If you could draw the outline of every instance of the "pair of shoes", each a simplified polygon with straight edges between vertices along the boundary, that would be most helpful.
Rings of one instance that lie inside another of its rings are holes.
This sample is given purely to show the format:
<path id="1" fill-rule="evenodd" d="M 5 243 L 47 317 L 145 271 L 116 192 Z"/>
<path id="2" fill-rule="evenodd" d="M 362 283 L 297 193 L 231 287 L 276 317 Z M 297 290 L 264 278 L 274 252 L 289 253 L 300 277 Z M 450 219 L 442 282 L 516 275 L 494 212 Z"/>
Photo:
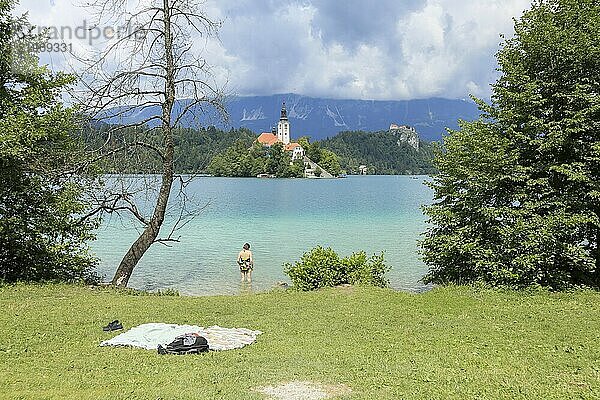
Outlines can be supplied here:
<path id="1" fill-rule="evenodd" d="M 114 320 L 107 325 L 103 327 L 103 331 L 108 332 L 123 329 L 123 327 L 119 320 Z"/>

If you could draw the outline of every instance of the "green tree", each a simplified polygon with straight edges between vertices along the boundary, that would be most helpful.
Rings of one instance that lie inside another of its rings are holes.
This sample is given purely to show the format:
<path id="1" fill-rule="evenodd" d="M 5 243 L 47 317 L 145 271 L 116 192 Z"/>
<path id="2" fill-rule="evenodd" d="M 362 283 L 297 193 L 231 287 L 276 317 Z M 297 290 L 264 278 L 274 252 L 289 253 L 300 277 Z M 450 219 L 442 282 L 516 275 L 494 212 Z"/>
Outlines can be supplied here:
<path id="1" fill-rule="evenodd" d="M 270 147 L 268 151 L 265 166 L 267 173 L 274 175 L 279 178 L 296 176 L 296 169 L 292 163 L 290 152 L 285 150 L 282 143 L 276 143 Z"/>
<path id="2" fill-rule="evenodd" d="M 303 147 L 305 151 L 307 150 L 310 145 L 310 137 L 308 136 L 301 136 L 297 141 L 298 144 Z"/>
<path id="3" fill-rule="evenodd" d="M 241 140 L 228 148 L 222 153 L 216 155 L 211 161 L 208 167 L 209 173 L 216 176 L 243 177 L 249 177 L 256 176 L 263 168 L 262 164 L 256 161 L 254 150 L 249 150 L 245 141 Z"/>
<path id="4" fill-rule="evenodd" d="M 309 143 L 308 138 L 306 141 L 306 147 L 300 143 L 298 144 L 301 144 L 305 150 L 306 156 L 316 163 L 318 164 L 321 162 L 322 152 L 319 142 L 317 142 Z"/>
<path id="5" fill-rule="evenodd" d="M 339 159 L 335 153 L 331 151 L 326 149 L 322 149 L 320 159 L 320 166 L 328 172 L 334 176 L 339 175 L 341 170 Z"/>
<path id="6" fill-rule="evenodd" d="M 268 159 L 265 164 L 266 173 L 278 176 L 282 174 L 282 173 L 285 168 L 282 164 L 284 163 L 285 153 L 283 149 L 283 145 L 280 143 L 276 143 L 269 148 L 267 154 Z"/>
<path id="7" fill-rule="evenodd" d="M 425 282 L 463 282 L 484 281 L 499 285 L 523 286 L 540 285 L 558 289 L 582 284 L 596 286 L 600 285 L 600 136 L 600 3 L 593 0 L 537 0 L 516 24 L 514 37 L 505 41 L 498 54 L 501 76 L 494 86 L 491 106 L 479 101 L 483 113 L 481 121 L 461 124 L 461 129 L 451 134 L 445 142 L 445 151 L 437 156 L 436 162 L 440 172 L 432 184 L 437 202 L 424 209 L 432 224 L 422 243 L 424 258 L 431 268 Z"/>
<path id="8" fill-rule="evenodd" d="M 306 136 L 299 138 L 298 143 L 304 148 L 306 156 L 319 165 L 325 170 L 334 176 L 339 175 L 341 171 L 340 160 L 337 154 L 330 150 L 321 147 L 320 142 L 310 143 L 310 138 Z"/>
<path id="9" fill-rule="evenodd" d="M 295 159 L 292 163 L 288 168 L 287 170 L 286 177 L 292 177 L 299 178 L 304 177 L 304 169 L 305 171 L 304 161 L 301 159 Z"/>
<path id="10" fill-rule="evenodd" d="M 259 143 L 256 140 L 252 145 L 250 152 L 252 163 L 252 176 L 254 177 L 260 174 L 266 173 L 266 156 L 267 152 L 263 146 Z"/>
<path id="11" fill-rule="evenodd" d="M 86 242 L 93 238 L 91 231 L 96 221 L 82 218 L 88 211 L 85 203 L 81 200 L 86 181 L 74 173 L 81 160 L 81 142 L 74 137 L 77 127 L 75 109 L 63 107 L 60 93 L 74 80 L 72 76 L 51 72 L 45 67 L 39 66 L 37 56 L 32 50 L 36 44 L 44 43 L 44 38 L 30 33 L 32 29 L 25 17 L 13 18 L 12 13 L 16 1 L 0 0 L 0 280 L 5 282 L 58 280 L 65 281 L 77 281 L 95 279 L 93 271 L 94 261 L 87 252 Z"/>

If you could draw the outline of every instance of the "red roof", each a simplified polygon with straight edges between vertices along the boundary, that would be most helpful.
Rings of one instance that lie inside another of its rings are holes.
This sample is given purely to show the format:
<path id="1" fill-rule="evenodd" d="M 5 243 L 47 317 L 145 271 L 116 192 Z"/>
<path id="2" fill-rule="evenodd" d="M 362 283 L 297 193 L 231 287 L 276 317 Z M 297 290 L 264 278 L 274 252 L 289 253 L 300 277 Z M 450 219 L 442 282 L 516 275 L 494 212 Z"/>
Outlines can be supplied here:
<path id="1" fill-rule="evenodd" d="M 286 145 L 285 148 L 287 151 L 291 151 L 298 147 L 302 147 L 297 143 L 290 143 Z"/>
<path id="2" fill-rule="evenodd" d="M 263 132 L 265 133 L 261 133 L 257 139 L 257 141 L 261 144 L 265 146 L 271 146 L 275 144 L 276 143 L 280 142 L 276 135 L 275 135 L 271 133 Z M 296 148 L 301 147 L 301 145 L 297 143 L 290 143 L 286 145 L 285 144 L 284 149 L 287 151 L 292 151 Z"/>
<path id="3" fill-rule="evenodd" d="M 278 142 L 278 140 L 277 136 L 271 133 L 261 133 L 257 140 L 261 144 L 270 146 Z"/>

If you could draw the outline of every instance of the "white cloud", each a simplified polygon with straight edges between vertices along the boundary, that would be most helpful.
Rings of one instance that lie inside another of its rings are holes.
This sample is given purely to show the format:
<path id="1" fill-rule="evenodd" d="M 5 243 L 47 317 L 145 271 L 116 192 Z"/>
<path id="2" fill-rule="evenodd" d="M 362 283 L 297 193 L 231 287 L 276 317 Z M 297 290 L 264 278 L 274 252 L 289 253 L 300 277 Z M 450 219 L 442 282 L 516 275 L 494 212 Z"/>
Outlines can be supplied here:
<path id="1" fill-rule="evenodd" d="M 424 98 L 433 96 L 462 98 L 471 93 L 481 96 L 489 95 L 489 84 L 495 80 L 495 56 L 502 33 L 511 35 L 513 21 L 529 4 L 529 0 L 380 0 L 376 2 L 349 0 L 342 3 L 323 0 L 210 0 L 204 5 L 208 14 L 224 21 L 219 41 L 197 40 L 196 47 L 214 66 L 213 73 L 220 82 L 228 81 L 230 90 L 242 95 L 293 92 L 306 95 L 341 98 L 386 99 Z M 32 22 L 44 25 L 80 24 L 87 18 L 85 10 L 73 6 L 72 0 L 54 0 L 55 5 L 41 0 L 22 0 L 22 8 L 29 9 Z"/>

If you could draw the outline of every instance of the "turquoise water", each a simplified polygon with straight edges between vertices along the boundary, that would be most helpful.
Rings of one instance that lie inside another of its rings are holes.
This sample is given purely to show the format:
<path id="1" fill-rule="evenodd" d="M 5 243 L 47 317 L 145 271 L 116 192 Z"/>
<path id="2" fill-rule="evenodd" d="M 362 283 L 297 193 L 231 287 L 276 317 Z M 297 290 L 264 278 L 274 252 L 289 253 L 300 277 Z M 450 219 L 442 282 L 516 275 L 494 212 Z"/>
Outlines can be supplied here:
<path id="1" fill-rule="evenodd" d="M 433 192 L 422 184 L 426 176 L 353 176 L 345 179 L 325 180 L 293 179 L 249 179 L 202 177 L 194 179 L 187 189 L 199 205 L 208 204 L 199 215 L 178 232 L 181 242 L 168 247 L 155 243 L 137 266 L 129 283 L 130 287 L 149 290 L 172 288 L 189 295 L 237 294 L 241 289 L 236 257 L 244 242 L 251 244 L 255 260 L 252 290 L 259 291 L 269 289 L 278 281 L 289 281 L 283 272 L 282 263 L 298 260 L 303 253 L 317 245 L 329 246 L 342 255 L 348 255 L 354 251 L 365 250 L 369 255 L 384 250 L 386 261 L 393 268 L 388 276 L 392 287 L 401 290 L 419 291 L 425 288 L 419 281 L 427 269 L 418 258 L 416 242 L 426 225 L 420 206 L 431 202 Z M 110 279 L 123 255 L 138 234 L 133 224 L 114 218 L 106 220 L 98 232 L 98 239 L 93 245 L 93 250 L 100 259 L 99 273 Z"/>

